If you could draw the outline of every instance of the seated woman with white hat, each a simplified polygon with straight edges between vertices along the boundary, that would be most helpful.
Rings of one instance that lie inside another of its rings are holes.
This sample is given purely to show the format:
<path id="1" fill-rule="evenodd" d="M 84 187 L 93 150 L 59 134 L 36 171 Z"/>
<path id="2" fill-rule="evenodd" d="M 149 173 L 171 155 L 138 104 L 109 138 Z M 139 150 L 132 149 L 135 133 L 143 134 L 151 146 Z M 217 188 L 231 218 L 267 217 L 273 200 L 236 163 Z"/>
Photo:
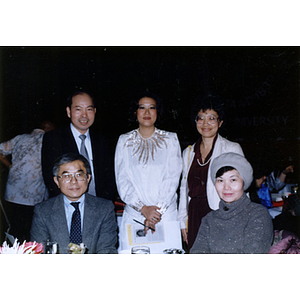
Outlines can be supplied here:
<path id="1" fill-rule="evenodd" d="M 260 204 L 254 203 L 248 198 L 244 191 L 250 186 L 253 178 L 253 171 L 251 166 L 244 156 L 234 153 L 224 153 L 213 160 L 211 168 L 211 177 L 220 198 L 219 209 L 208 213 L 203 219 L 196 239 L 190 253 L 234 253 L 268 253 L 272 243 L 273 237 L 273 227 L 271 218 L 267 209 Z"/>

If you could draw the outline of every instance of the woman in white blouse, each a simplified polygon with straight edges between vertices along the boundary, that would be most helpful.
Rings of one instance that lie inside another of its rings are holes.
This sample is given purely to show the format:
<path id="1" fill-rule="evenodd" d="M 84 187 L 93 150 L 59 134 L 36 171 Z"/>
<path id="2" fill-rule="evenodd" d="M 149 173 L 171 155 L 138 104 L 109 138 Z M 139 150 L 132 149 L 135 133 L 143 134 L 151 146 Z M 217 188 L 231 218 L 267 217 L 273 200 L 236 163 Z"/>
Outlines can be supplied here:
<path id="1" fill-rule="evenodd" d="M 166 221 L 177 221 L 177 190 L 182 169 L 181 150 L 176 133 L 169 132 L 157 129 L 155 124 L 162 111 L 161 99 L 155 95 L 148 93 L 143 93 L 133 104 L 133 112 L 134 118 L 139 124 L 138 128 L 120 136 L 117 144 L 115 156 L 115 171 L 117 187 L 120 198 L 126 203 L 119 234 L 120 238 L 120 250 L 126 249 L 127 243 L 126 224 L 134 224 L 134 219 L 147 225 L 145 228 L 146 234 L 149 227 L 155 229 L 156 224 Z"/>

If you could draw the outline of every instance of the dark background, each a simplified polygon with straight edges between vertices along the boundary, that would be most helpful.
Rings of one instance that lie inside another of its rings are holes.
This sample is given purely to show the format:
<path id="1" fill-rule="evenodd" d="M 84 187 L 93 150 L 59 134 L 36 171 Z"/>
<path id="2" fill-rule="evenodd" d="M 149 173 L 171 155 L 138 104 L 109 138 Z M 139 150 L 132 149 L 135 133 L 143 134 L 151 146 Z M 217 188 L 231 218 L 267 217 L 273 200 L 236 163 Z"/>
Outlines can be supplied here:
<path id="1" fill-rule="evenodd" d="M 113 154 L 115 144 L 119 135 L 131 129 L 127 121 L 128 102 L 140 91 L 147 89 L 161 96 L 164 100 L 166 113 L 164 123 L 160 128 L 176 132 L 183 149 L 198 138 L 198 134 L 190 119 L 190 111 L 192 103 L 197 94 L 206 93 L 210 91 L 223 97 L 227 117 L 223 127 L 222 135 L 241 144 L 246 156 L 252 164 L 265 163 L 272 168 L 282 168 L 293 162 L 297 169 L 290 179 L 298 182 L 299 172 L 299 144 L 300 140 L 299 115 L 299 47 L 0 47 L 0 143 L 20 134 L 29 132 L 45 119 L 53 121 L 57 127 L 70 123 L 65 111 L 65 100 L 74 87 L 81 87 L 89 90 L 94 94 L 97 101 L 97 112 L 94 127 L 110 140 Z M 1 163 L 1 198 L 3 199 L 7 170 Z"/>

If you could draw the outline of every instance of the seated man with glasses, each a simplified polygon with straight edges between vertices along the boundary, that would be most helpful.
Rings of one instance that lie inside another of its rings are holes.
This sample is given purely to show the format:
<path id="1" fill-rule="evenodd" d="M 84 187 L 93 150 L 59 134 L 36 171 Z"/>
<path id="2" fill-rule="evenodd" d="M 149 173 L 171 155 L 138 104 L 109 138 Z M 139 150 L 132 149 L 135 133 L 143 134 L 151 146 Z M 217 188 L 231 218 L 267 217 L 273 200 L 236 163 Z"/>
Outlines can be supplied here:
<path id="1" fill-rule="evenodd" d="M 58 243 L 58 253 L 68 253 L 68 247 L 69 243 L 79 244 L 83 243 L 87 249 L 87 253 L 117 253 L 116 247 L 117 239 L 117 226 L 113 203 L 109 200 L 93 196 L 87 193 L 89 183 L 91 179 L 91 168 L 89 162 L 81 155 L 72 153 L 68 153 L 61 156 L 55 161 L 53 169 L 53 179 L 60 190 L 61 194 L 46 201 L 42 202 L 35 207 L 31 231 L 31 241 L 42 242 L 50 241 Z"/>

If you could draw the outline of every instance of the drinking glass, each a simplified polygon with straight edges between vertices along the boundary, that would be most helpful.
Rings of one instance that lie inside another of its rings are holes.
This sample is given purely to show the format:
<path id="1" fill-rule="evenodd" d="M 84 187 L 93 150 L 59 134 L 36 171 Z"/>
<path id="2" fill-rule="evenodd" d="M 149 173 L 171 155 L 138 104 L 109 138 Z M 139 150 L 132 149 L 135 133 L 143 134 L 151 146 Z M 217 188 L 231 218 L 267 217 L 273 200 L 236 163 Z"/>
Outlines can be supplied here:
<path id="1" fill-rule="evenodd" d="M 298 184 L 294 185 L 296 186 L 292 186 L 292 192 L 293 194 L 297 194 L 298 190 Z"/>
<path id="2" fill-rule="evenodd" d="M 44 249 L 44 254 L 56 254 L 57 252 L 57 243 L 55 242 L 45 241 L 47 242 L 43 243 Z"/>
<path id="3" fill-rule="evenodd" d="M 131 250 L 131 254 L 150 254 L 150 248 L 146 246 L 134 246 L 136 247 L 132 247 Z"/>
<path id="4" fill-rule="evenodd" d="M 182 249 L 172 248 L 168 249 L 166 249 L 162 252 L 165 254 L 183 254 L 186 252 Z"/>

